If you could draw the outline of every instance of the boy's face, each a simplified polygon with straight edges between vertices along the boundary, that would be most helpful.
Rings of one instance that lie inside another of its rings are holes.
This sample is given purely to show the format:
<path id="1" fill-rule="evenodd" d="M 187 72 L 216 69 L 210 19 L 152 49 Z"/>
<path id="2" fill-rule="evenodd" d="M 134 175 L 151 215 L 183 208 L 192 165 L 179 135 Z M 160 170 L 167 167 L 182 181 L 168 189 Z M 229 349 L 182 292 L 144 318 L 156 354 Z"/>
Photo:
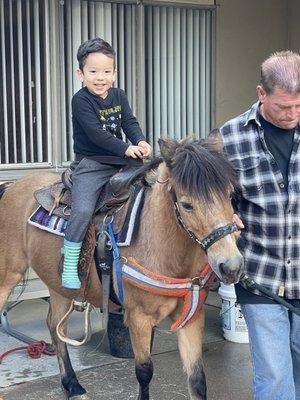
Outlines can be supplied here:
<path id="1" fill-rule="evenodd" d="M 100 53 L 92 53 L 87 56 L 83 70 L 77 70 L 78 75 L 79 79 L 83 82 L 89 91 L 93 94 L 98 96 L 102 98 L 106 98 L 109 89 L 112 85 L 115 79 L 116 73 L 114 66 L 114 62 L 113 58 L 109 57 L 104 54 Z"/>

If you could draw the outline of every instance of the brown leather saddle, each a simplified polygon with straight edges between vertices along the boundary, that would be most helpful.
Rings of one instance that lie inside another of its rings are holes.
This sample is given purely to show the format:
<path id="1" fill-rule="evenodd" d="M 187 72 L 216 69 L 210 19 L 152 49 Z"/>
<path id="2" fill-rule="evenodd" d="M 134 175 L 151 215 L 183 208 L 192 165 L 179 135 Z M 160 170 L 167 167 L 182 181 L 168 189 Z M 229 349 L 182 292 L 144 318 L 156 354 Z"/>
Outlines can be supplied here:
<path id="1" fill-rule="evenodd" d="M 61 180 L 48 187 L 37 190 L 34 194 L 36 201 L 45 209 L 50 213 L 68 220 L 70 214 L 72 198 L 70 189 L 72 185 L 72 171 L 68 169 L 62 173 Z M 117 208 L 127 201 L 131 195 L 132 191 L 131 182 L 137 170 L 137 167 L 124 167 L 119 172 L 112 176 L 108 183 L 104 187 L 100 194 L 99 198 L 96 205 L 95 212 L 106 213 L 111 210 Z"/>

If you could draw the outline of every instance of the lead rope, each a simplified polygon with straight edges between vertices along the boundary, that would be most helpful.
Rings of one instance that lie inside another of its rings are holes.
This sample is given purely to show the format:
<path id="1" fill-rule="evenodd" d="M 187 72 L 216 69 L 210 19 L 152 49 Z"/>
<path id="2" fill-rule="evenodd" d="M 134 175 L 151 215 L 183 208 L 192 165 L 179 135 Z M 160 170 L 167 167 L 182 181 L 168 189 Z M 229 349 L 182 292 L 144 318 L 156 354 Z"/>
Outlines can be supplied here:
<path id="1" fill-rule="evenodd" d="M 53 349 L 51 344 L 44 342 L 46 341 L 40 340 L 42 341 L 34 342 L 26 346 L 22 346 L 16 347 L 5 352 L 1 355 L 0 356 L 0 364 L 2 364 L 3 359 L 10 354 L 17 351 L 23 350 L 27 350 L 28 355 L 33 359 L 37 359 L 41 357 L 41 354 L 52 356 L 56 355 L 55 351 Z"/>

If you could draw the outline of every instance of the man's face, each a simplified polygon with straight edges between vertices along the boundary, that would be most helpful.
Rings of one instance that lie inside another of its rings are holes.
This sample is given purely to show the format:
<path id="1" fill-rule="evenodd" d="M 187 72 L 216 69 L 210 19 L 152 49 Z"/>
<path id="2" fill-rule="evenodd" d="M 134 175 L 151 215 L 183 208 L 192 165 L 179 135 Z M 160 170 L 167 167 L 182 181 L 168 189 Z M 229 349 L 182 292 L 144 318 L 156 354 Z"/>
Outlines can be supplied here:
<path id="1" fill-rule="evenodd" d="M 296 127 L 300 120 L 300 93 L 296 94 L 291 94 L 276 86 L 273 93 L 267 94 L 262 86 L 258 84 L 257 89 L 258 97 L 261 104 L 260 107 L 260 112 L 266 120 L 274 125 L 283 129 L 292 129 Z"/>
<path id="2" fill-rule="evenodd" d="M 102 98 L 106 97 L 109 89 L 112 85 L 115 79 L 116 72 L 114 66 L 114 62 L 113 58 L 109 57 L 104 54 L 100 53 L 92 53 L 87 56 L 82 72 L 79 68 L 78 73 L 79 79 L 83 82 L 89 91 L 93 94 L 98 96 Z"/>

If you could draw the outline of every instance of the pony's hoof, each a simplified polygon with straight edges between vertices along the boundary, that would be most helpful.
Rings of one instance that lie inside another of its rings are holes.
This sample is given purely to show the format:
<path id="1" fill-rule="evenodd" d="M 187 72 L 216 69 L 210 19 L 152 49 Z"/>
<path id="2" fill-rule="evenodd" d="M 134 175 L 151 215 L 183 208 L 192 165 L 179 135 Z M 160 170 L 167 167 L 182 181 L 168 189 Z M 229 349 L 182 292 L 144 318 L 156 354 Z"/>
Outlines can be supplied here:
<path id="1" fill-rule="evenodd" d="M 86 394 L 86 391 L 78 382 L 75 387 L 74 385 L 70 390 L 67 390 L 62 384 L 62 388 L 66 400 L 72 399 L 73 400 L 88 400 L 88 398 Z"/>

